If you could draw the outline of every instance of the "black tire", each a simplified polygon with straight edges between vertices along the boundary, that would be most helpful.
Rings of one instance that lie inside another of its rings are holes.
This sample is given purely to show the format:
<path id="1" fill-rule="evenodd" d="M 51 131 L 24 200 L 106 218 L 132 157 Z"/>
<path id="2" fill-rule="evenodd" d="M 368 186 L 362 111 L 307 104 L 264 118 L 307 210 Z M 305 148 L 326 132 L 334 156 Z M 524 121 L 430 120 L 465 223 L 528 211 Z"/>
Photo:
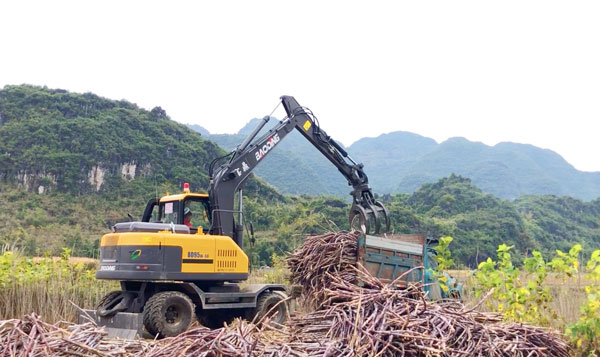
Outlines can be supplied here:
<path id="1" fill-rule="evenodd" d="M 230 324 L 235 318 L 240 316 L 235 314 L 229 309 L 223 309 L 205 310 L 197 309 L 196 314 L 199 323 L 203 326 L 212 329 L 217 329 L 223 327 L 225 323 Z"/>
<path id="2" fill-rule="evenodd" d="M 283 292 L 277 291 L 265 291 L 258 298 L 254 322 L 258 323 L 265 320 L 265 316 L 269 315 L 269 321 L 279 324 L 283 324 L 287 320 L 288 314 L 288 307 L 287 302 L 281 302 L 288 297 Z"/>
<path id="3" fill-rule="evenodd" d="M 122 294 L 122 291 L 113 291 L 111 292 L 110 292 L 100 299 L 96 306 L 96 312 L 97 316 L 106 317 L 113 315 L 117 312 L 116 311 L 112 314 L 107 314 L 106 311 L 110 309 L 116 305 L 113 301 L 117 297 Z M 109 307 L 109 303 L 111 303 L 110 305 Z"/>
<path id="4" fill-rule="evenodd" d="M 143 318 L 143 324 L 147 331 L 153 336 L 158 336 L 158 338 L 170 337 L 175 336 L 187 330 L 191 323 L 194 315 L 194 305 L 190 298 L 183 293 L 176 291 L 166 291 L 157 293 L 148 299 L 144 307 Z"/>
<path id="5" fill-rule="evenodd" d="M 462 297 L 460 292 L 456 290 L 453 290 L 455 291 L 451 291 L 448 295 L 448 298 L 458 300 L 462 302 Z"/>
<path id="6" fill-rule="evenodd" d="M 104 307 L 108 302 L 112 300 L 118 295 L 122 292 L 120 291 L 111 291 L 100 299 L 98 303 L 96 305 L 96 309 L 99 309 Z"/>

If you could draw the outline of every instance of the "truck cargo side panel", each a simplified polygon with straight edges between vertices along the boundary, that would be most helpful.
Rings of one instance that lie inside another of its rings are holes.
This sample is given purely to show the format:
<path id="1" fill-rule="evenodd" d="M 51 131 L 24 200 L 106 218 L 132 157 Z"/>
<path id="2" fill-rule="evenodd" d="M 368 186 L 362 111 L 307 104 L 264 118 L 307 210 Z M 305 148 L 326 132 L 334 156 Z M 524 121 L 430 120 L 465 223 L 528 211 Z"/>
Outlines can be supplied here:
<path id="1" fill-rule="evenodd" d="M 391 282 L 412 268 L 424 265 L 424 249 L 425 237 L 421 235 L 386 235 L 385 237 L 369 235 L 364 235 L 359 238 L 359 250 L 358 259 L 369 272 L 384 282 Z M 409 282 L 423 281 L 423 269 L 417 269 L 397 283 L 401 286 L 405 286 Z"/>

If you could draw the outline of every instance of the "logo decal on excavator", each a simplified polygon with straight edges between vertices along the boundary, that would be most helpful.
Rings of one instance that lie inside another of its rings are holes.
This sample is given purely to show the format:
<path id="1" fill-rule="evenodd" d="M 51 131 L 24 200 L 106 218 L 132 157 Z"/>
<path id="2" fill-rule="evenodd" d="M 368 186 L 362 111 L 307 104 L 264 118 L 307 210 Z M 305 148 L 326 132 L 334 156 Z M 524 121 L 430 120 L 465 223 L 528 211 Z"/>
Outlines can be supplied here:
<path id="1" fill-rule="evenodd" d="M 245 172 L 249 170 L 249 168 L 248 164 L 244 161 L 242 163 L 242 168 L 236 168 L 232 170 L 239 176 L 241 176 L 243 171 L 244 172 Z"/>
<path id="2" fill-rule="evenodd" d="M 255 153 L 256 160 L 258 161 L 263 158 L 265 154 L 269 152 L 280 140 L 278 134 L 276 134 L 269 138 L 269 139 L 266 144 L 265 144 L 257 151 Z"/>
<path id="3" fill-rule="evenodd" d="M 134 260 L 138 259 L 141 255 L 142 253 L 140 249 L 138 249 L 129 252 L 130 256 L 130 260 Z"/>

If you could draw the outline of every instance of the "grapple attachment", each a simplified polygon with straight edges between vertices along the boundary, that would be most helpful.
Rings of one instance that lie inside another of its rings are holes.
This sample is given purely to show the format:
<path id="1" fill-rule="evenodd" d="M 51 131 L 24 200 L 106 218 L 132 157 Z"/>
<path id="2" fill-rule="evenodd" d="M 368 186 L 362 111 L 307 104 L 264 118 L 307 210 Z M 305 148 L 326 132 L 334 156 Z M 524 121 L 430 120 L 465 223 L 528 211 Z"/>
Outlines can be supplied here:
<path id="1" fill-rule="evenodd" d="M 375 201 L 369 191 L 369 195 L 362 195 L 362 199 L 359 202 L 355 199 L 352 205 L 349 218 L 351 228 L 357 229 L 364 234 L 373 234 L 388 233 L 390 230 L 390 219 L 388 211 L 380 201 Z"/>

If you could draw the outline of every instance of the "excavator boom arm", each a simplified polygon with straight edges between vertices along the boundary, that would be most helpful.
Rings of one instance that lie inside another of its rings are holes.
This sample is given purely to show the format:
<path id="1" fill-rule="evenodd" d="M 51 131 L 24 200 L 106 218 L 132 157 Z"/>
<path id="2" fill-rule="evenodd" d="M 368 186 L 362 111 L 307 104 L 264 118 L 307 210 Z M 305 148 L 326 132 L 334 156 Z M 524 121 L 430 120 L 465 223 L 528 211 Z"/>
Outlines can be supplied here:
<path id="1" fill-rule="evenodd" d="M 375 235 L 383 230 L 389 231 L 390 222 L 388 213 L 382 203 L 376 201 L 368 183 L 368 179 L 363 169 L 363 165 L 354 161 L 341 146 L 328 136 L 325 131 L 320 128 L 318 121 L 311 111 L 299 105 L 297 101 L 291 96 L 282 96 L 281 101 L 288 116 L 268 132 L 251 144 L 253 138 L 270 118 L 265 117 L 257 129 L 233 152 L 229 162 L 219 167 L 211 177 L 210 196 L 213 213 L 212 233 L 217 234 L 230 235 L 241 247 L 241 227 L 236 227 L 233 217 L 234 195 L 244 184 L 254 169 L 275 146 L 289 134 L 295 128 L 324 155 L 340 172 L 353 188 L 352 192 L 353 202 L 350 214 L 350 222 L 353 227 L 357 226 L 367 234 L 373 227 Z"/>

